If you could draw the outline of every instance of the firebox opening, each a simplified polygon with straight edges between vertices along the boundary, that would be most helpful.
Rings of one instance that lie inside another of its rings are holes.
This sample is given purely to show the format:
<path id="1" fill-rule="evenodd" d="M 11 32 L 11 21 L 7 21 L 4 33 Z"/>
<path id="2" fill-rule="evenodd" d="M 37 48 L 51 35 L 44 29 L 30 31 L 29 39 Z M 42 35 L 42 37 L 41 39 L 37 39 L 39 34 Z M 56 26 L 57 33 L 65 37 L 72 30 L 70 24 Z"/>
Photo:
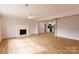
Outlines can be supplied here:
<path id="1" fill-rule="evenodd" d="M 26 32 L 26 29 L 20 29 L 20 35 L 28 34 Z"/>

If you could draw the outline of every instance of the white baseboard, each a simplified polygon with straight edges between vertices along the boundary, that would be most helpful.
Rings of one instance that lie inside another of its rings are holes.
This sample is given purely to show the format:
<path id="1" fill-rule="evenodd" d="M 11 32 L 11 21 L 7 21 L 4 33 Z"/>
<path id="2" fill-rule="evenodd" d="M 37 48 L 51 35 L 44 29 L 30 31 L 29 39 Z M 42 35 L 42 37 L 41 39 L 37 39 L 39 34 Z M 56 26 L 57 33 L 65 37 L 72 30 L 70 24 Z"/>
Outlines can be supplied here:
<path id="1" fill-rule="evenodd" d="M 73 37 L 62 35 L 58 35 L 56 36 L 61 37 L 74 40 L 79 40 L 79 38 L 75 37 Z"/>
<path id="2" fill-rule="evenodd" d="M 21 37 L 30 36 L 28 35 L 17 35 L 15 36 L 9 36 L 3 37 L 3 39 L 8 38 L 12 38 Z"/>

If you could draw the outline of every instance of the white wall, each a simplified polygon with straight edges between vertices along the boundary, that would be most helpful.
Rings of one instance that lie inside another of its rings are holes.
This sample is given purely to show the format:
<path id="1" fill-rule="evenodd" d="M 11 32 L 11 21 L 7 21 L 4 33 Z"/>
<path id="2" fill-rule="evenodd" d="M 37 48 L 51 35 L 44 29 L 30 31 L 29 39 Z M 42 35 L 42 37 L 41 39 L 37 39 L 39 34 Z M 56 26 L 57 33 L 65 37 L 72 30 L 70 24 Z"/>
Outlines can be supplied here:
<path id="1" fill-rule="evenodd" d="M 75 16 L 64 17 L 57 20 L 57 36 L 66 37 L 67 38 L 78 39 L 79 41 L 79 15 L 75 15 Z"/>
<path id="2" fill-rule="evenodd" d="M 28 27 L 29 31 L 29 34 L 33 34 L 44 33 L 44 29 L 45 31 L 44 27 L 44 23 L 42 22 L 39 23 L 35 22 L 29 22 L 25 19 L 22 19 L 14 17 L 4 17 L 3 20 L 2 24 L 3 22 L 2 31 L 2 36 L 3 38 L 16 37 L 17 35 L 17 24 L 18 26 L 21 25 L 26 25 L 24 26 Z M 79 39 L 79 35 L 78 37 L 79 33 L 79 15 L 75 15 L 75 16 L 64 17 L 57 20 L 57 36 L 66 37 L 66 38 Z"/>
<path id="3" fill-rule="evenodd" d="M 31 24 L 32 26 L 31 27 L 29 21 L 27 21 L 27 19 L 21 19 L 16 17 L 5 17 L 3 18 L 3 32 L 2 33 L 3 38 L 15 37 L 18 36 L 17 29 L 18 27 L 26 26 L 26 28 L 28 27 L 28 30 L 30 28 L 30 34 L 34 34 L 35 33 L 35 25 L 34 22 Z M 17 27 L 17 26 L 19 26 Z M 30 27 L 29 27 L 30 26 Z M 29 31 L 28 31 L 29 32 Z"/>
<path id="4" fill-rule="evenodd" d="M 44 33 L 45 31 L 45 27 L 44 22 L 39 22 L 38 27 L 38 32 L 40 33 Z"/>
<path id="5" fill-rule="evenodd" d="M 33 21 L 29 23 L 29 29 L 30 31 L 29 30 L 30 34 L 38 34 L 38 22 L 33 22 Z"/>

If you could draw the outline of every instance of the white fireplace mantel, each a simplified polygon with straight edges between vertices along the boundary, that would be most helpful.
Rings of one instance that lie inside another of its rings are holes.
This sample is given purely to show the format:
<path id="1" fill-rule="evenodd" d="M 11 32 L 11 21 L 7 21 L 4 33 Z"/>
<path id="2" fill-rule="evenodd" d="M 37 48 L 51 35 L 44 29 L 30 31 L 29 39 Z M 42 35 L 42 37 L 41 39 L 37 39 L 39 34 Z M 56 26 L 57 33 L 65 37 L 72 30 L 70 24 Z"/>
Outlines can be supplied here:
<path id="1" fill-rule="evenodd" d="M 17 37 L 20 37 L 30 35 L 29 30 L 29 26 L 25 25 L 16 25 L 16 29 Z M 28 34 L 22 35 L 20 35 L 20 29 L 26 29 L 27 33 Z"/>

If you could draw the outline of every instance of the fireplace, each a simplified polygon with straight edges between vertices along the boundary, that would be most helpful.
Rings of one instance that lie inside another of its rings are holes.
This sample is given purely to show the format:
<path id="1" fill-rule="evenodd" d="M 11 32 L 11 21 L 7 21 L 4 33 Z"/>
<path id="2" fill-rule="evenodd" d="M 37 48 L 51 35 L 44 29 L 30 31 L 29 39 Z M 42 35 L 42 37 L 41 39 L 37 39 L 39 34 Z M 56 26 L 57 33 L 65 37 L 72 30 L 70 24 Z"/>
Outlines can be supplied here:
<path id="1" fill-rule="evenodd" d="M 20 29 L 20 35 L 23 35 L 27 34 L 26 31 L 26 29 Z"/>

